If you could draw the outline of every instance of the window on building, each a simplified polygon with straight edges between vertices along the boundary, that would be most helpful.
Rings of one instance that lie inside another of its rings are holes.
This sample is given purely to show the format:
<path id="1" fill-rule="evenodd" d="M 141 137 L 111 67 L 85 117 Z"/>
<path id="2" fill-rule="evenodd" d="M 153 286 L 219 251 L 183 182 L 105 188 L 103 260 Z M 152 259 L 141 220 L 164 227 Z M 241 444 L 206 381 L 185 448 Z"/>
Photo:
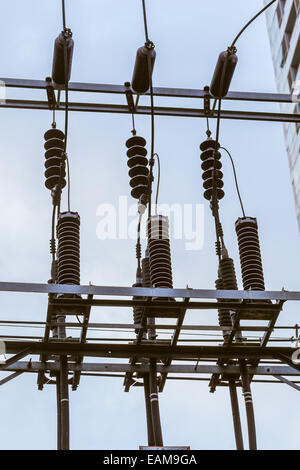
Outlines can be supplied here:
<path id="1" fill-rule="evenodd" d="M 292 94 L 294 89 L 293 85 L 296 79 L 296 75 L 297 71 L 295 67 L 291 66 L 288 75 L 288 81 L 289 85 L 290 91 Z"/>
<path id="2" fill-rule="evenodd" d="M 279 0 L 277 5 L 276 12 L 278 20 L 279 26 L 281 25 L 284 14 L 284 11 L 286 0 Z"/>

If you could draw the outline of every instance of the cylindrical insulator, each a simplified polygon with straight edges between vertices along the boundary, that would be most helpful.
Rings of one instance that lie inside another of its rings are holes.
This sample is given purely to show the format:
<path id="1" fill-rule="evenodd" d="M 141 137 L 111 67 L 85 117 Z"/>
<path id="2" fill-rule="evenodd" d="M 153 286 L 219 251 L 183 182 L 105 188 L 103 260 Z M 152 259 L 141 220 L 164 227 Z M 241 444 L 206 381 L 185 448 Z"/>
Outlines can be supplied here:
<path id="1" fill-rule="evenodd" d="M 65 187 L 66 183 L 65 176 L 66 176 L 65 163 L 63 156 L 65 134 L 61 130 L 54 128 L 47 130 L 44 136 L 45 142 L 44 147 L 46 151 L 45 154 L 46 161 L 45 162 L 45 166 L 46 170 L 44 174 L 46 178 L 45 185 L 49 190 L 53 189 L 56 185 L 60 184 L 61 188 Z"/>
<path id="2" fill-rule="evenodd" d="M 137 307 L 133 307 L 133 316 L 134 324 L 140 324 L 142 320 L 143 311 L 143 307 L 135 306 Z M 142 283 L 141 282 L 137 282 L 131 287 L 143 287 Z M 133 296 L 133 300 L 143 300 L 143 297 L 139 296 Z M 139 330 L 136 329 L 135 331 L 137 334 Z"/>
<path id="3" fill-rule="evenodd" d="M 150 77 L 152 76 L 153 70 L 156 54 L 154 47 L 148 47 L 144 46 L 140 47 L 137 51 L 134 69 L 131 84 L 132 88 L 135 92 L 139 94 L 147 92 L 150 86 Z M 148 54 L 150 56 L 150 60 L 151 68 L 149 73 L 148 65 Z"/>
<path id="4" fill-rule="evenodd" d="M 74 42 L 72 38 L 72 32 L 68 29 L 59 34 L 59 36 L 55 39 L 54 46 L 53 60 L 52 73 L 52 79 L 56 84 L 63 85 L 70 80 L 72 60 L 74 46 Z M 66 51 L 67 64 L 65 66 L 65 47 Z"/>
<path id="5" fill-rule="evenodd" d="M 210 138 L 209 138 L 200 144 L 200 149 L 202 152 L 200 156 L 202 162 L 201 167 L 203 171 L 202 180 L 203 178 L 204 198 L 208 200 L 212 198 L 214 190 L 215 189 L 216 198 L 219 200 L 223 198 L 225 194 L 222 188 L 223 188 L 224 184 L 222 180 L 223 174 L 221 170 L 222 164 L 220 161 L 221 156 L 220 152 L 216 150 L 216 141 Z M 220 146 L 218 143 L 218 150 Z"/>
<path id="6" fill-rule="evenodd" d="M 232 322 L 230 312 L 228 309 L 222 308 L 218 310 L 218 317 L 219 325 L 222 327 L 230 327 L 232 326 Z M 219 278 L 215 281 L 216 290 L 220 290 L 224 289 L 222 280 L 223 279 Z M 223 331 L 223 336 L 225 337 L 229 335 L 230 334 L 227 330 Z M 218 303 L 219 302 L 221 300 L 217 299 Z"/>
<path id="7" fill-rule="evenodd" d="M 224 51 L 219 55 L 218 59 L 210 86 L 210 94 L 217 98 L 221 98 L 227 95 L 229 88 L 233 75 L 238 59 L 235 53 L 229 55 L 228 51 Z M 223 81 L 221 80 L 223 76 Z"/>
<path id="8" fill-rule="evenodd" d="M 224 258 L 220 260 L 219 265 L 220 276 L 221 276 L 223 288 L 225 290 L 237 290 L 238 288 L 236 276 L 233 259 L 229 258 Z"/>
<path id="9" fill-rule="evenodd" d="M 142 259 L 142 281 L 143 287 L 151 288 L 152 287 L 150 275 L 150 261 L 148 256 Z"/>
<path id="10" fill-rule="evenodd" d="M 238 218 L 235 225 L 238 241 L 240 260 L 242 274 L 243 286 L 245 290 L 265 290 L 264 277 L 262 264 L 257 222 L 256 218 L 248 217 Z"/>
<path id="11" fill-rule="evenodd" d="M 150 216 L 147 222 L 147 229 L 149 253 L 150 265 L 150 277 L 152 286 L 156 288 L 173 288 L 171 259 L 169 233 L 169 224 L 168 217 L 161 215 Z"/>
<path id="12" fill-rule="evenodd" d="M 128 173 L 130 177 L 130 186 L 132 187 L 131 194 L 134 199 L 139 199 L 141 195 L 146 193 L 148 188 L 148 180 L 149 170 L 147 166 L 148 164 L 148 159 L 146 158 L 147 152 L 145 147 L 146 141 L 143 137 L 137 136 L 133 136 L 126 141 L 126 145 L 128 149 L 127 154 L 128 159 L 127 164 L 130 169 Z"/>
<path id="13" fill-rule="evenodd" d="M 57 282 L 60 284 L 80 284 L 80 218 L 78 212 L 65 212 L 60 213 L 57 226 L 58 249 L 57 254 Z"/>

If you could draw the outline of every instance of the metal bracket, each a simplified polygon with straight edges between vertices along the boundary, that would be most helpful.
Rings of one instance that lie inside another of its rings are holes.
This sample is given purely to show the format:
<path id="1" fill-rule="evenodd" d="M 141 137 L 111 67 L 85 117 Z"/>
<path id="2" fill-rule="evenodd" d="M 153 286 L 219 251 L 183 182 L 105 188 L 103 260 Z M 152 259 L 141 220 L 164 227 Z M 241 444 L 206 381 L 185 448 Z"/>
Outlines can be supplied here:
<path id="1" fill-rule="evenodd" d="M 132 90 L 131 89 L 130 82 L 125 82 L 124 84 L 125 90 L 125 94 L 128 106 L 130 113 L 135 113 L 135 107 Z"/>
<path id="2" fill-rule="evenodd" d="M 207 116 L 211 115 L 210 102 L 211 96 L 209 92 L 209 86 L 205 86 L 204 89 L 204 98 L 203 96 L 204 102 L 204 115 Z"/>
<path id="3" fill-rule="evenodd" d="M 56 99 L 51 77 L 46 77 L 46 89 L 48 102 L 49 108 L 50 110 L 54 110 L 56 107 L 57 106 Z"/>

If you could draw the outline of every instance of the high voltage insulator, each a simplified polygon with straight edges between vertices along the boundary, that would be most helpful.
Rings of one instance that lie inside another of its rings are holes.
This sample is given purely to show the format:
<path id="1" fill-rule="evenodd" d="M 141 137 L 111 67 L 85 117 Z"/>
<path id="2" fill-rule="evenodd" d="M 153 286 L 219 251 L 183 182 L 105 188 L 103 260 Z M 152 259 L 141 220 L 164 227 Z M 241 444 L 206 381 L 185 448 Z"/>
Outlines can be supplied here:
<path id="1" fill-rule="evenodd" d="M 149 218 L 147 222 L 147 229 L 149 253 L 150 265 L 150 277 L 152 286 L 156 288 L 173 288 L 172 275 L 171 254 L 170 252 L 169 225 L 168 217 L 161 215 L 154 215 Z"/>
<path id="2" fill-rule="evenodd" d="M 72 38 L 72 33 L 70 29 L 64 29 L 55 40 L 54 45 L 53 61 L 52 72 L 52 79 L 56 84 L 63 85 L 70 80 L 72 60 L 74 46 L 74 42 Z M 65 65 L 65 53 L 67 61 Z"/>
<path id="3" fill-rule="evenodd" d="M 229 88 L 233 75 L 238 59 L 236 53 L 229 53 L 228 51 L 224 51 L 219 55 L 218 59 L 210 86 L 210 94 L 217 98 L 221 98 L 227 95 Z"/>
<path id="4" fill-rule="evenodd" d="M 137 136 L 133 136 L 126 141 L 126 145 L 128 149 L 127 153 L 128 159 L 127 164 L 130 169 L 128 173 L 131 179 L 130 182 L 130 186 L 132 187 L 131 194 L 133 198 L 138 199 L 140 198 L 140 196 L 146 193 L 148 188 L 148 180 L 149 170 L 147 166 L 148 164 L 148 159 L 146 158 L 147 152 L 145 147 L 146 141 L 143 137 Z"/>
<path id="5" fill-rule="evenodd" d="M 223 198 L 225 194 L 222 189 L 224 185 L 223 180 L 222 182 L 223 174 L 221 170 L 222 166 L 220 159 L 221 155 L 219 151 L 216 150 L 216 141 L 210 138 L 209 138 L 200 144 L 200 149 L 202 152 L 200 156 L 202 162 L 201 168 L 203 169 L 203 173 L 202 177 L 204 181 L 203 180 L 204 195 L 205 199 L 209 200 L 213 197 L 214 187 L 216 198 L 219 200 Z M 218 143 L 218 150 L 220 146 Z"/>
<path id="6" fill-rule="evenodd" d="M 219 325 L 222 327 L 232 327 L 232 322 L 230 312 L 228 309 L 224 308 L 219 308 L 218 311 L 218 317 Z M 224 289 L 222 279 L 219 277 L 215 282 L 215 286 L 217 290 L 221 290 Z M 223 332 L 223 336 L 226 337 L 231 333 L 225 330 Z M 218 299 L 217 298 L 217 302 L 223 301 Z"/>
<path id="7" fill-rule="evenodd" d="M 148 42 L 137 50 L 136 59 L 132 79 L 131 85 L 134 91 L 139 94 L 147 92 L 150 86 L 150 77 L 152 76 L 156 53 L 154 49 L 154 43 Z M 150 72 L 148 65 L 150 61 Z"/>
<path id="8" fill-rule="evenodd" d="M 60 130 L 55 128 L 51 128 L 44 134 L 45 142 L 44 147 L 46 151 L 45 154 L 46 161 L 45 162 L 45 169 L 46 167 L 45 176 L 46 177 L 45 186 L 49 189 L 53 189 L 56 185 L 60 184 L 61 188 L 65 187 L 66 183 L 65 177 L 66 175 L 65 167 L 65 163 L 63 155 L 64 146 L 64 142 L 65 134 Z"/>
<path id="9" fill-rule="evenodd" d="M 80 284 L 80 218 L 78 212 L 65 212 L 60 213 L 57 226 L 58 249 L 57 254 L 57 282 L 60 284 Z"/>
<path id="10" fill-rule="evenodd" d="M 233 259 L 227 257 L 222 259 L 221 259 L 219 263 L 219 268 L 223 286 L 223 289 L 228 290 L 237 290 L 238 288 L 235 271 Z"/>
<path id="11" fill-rule="evenodd" d="M 146 257 L 142 259 L 142 281 L 143 287 L 151 288 L 152 287 L 150 275 L 150 263 L 149 256 L 147 255 L 144 256 Z"/>
<path id="12" fill-rule="evenodd" d="M 133 307 L 133 316 L 134 324 L 140 324 L 142 320 L 143 311 L 143 307 L 138 306 L 134 306 L 136 307 Z M 137 282 L 133 284 L 132 288 L 133 287 L 143 287 L 141 280 L 142 279 L 137 278 Z M 143 297 L 139 296 L 133 296 L 133 300 L 143 300 Z M 136 329 L 135 331 L 137 334 L 139 330 Z"/>
<path id="13" fill-rule="evenodd" d="M 240 260 L 243 283 L 244 290 L 265 290 L 263 269 L 262 264 L 257 222 L 256 218 L 248 217 L 238 218 L 235 225 L 238 241 Z"/>

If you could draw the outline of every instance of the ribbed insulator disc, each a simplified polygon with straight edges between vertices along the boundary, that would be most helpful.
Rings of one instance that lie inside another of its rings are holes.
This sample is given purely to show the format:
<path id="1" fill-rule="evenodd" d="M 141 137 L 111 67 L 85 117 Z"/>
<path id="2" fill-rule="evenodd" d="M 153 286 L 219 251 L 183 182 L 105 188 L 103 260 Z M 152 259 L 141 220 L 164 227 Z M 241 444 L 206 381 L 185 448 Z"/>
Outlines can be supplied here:
<path id="1" fill-rule="evenodd" d="M 134 136 L 127 140 L 126 145 L 128 149 L 127 154 L 128 159 L 127 164 L 130 169 L 128 173 L 130 177 L 131 194 L 135 199 L 139 199 L 141 195 L 146 193 L 148 188 L 148 179 L 149 171 L 148 166 L 147 151 L 145 147 L 146 143 L 145 139 L 139 136 Z"/>
<path id="2" fill-rule="evenodd" d="M 45 184 L 46 188 L 52 190 L 56 185 L 60 184 L 61 188 L 66 187 L 66 182 L 65 178 L 66 174 L 65 167 L 65 163 L 63 158 L 64 140 L 65 137 L 63 132 L 58 129 L 50 129 L 44 133 L 44 137 L 46 141 L 44 145 L 45 150 L 45 166 L 46 170 L 44 174 L 46 178 Z"/>
<path id="3" fill-rule="evenodd" d="M 244 290 L 264 290 L 265 288 L 263 271 L 258 233 L 257 222 L 255 218 L 245 217 L 237 220 L 235 225 L 238 241 L 240 260 Z"/>
<path id="4" fill-rule="evenodd" d="M 148 241 L 150 265 L 150 275 L 152 287 L 169 288 L 173 288 L 171 257 L 169 235 L 169 225 L 167 216 L 157 215 L 148 219 L 147 226 Z"/>
<path id="5" fill-rule="evenodd" d="M 65 212 L 60 214 L 57 226 L 58 249 L 57 253 L 58 271 L 58 283 L 63 284 L 80 284 L 80 232 L 79 234 L 80 226 L 80 218 L 77 212 Z"/>

